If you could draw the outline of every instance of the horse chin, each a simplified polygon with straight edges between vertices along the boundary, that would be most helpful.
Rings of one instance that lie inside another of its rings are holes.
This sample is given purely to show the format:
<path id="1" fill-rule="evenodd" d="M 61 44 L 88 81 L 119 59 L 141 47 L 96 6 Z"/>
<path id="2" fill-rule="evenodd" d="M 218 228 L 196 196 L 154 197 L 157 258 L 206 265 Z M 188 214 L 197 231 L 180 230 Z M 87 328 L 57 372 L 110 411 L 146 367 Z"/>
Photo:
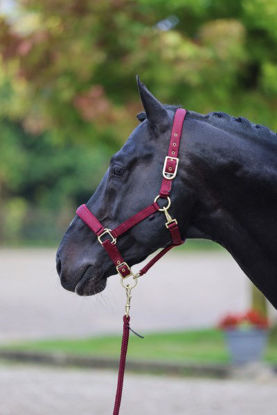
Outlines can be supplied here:
<path id="1" fill-rule="evenodd" d="M 75 288 L 75 293 L 81 296 L 91 296 L 97 294 L 101 292 L 105 289 L 107 281 L 107 278 L 105 278 L 101 277 L 101 279 L 96 275 L 92 273 L 92 267 L 89 267 L 83 275 L 77 284 Z"/>

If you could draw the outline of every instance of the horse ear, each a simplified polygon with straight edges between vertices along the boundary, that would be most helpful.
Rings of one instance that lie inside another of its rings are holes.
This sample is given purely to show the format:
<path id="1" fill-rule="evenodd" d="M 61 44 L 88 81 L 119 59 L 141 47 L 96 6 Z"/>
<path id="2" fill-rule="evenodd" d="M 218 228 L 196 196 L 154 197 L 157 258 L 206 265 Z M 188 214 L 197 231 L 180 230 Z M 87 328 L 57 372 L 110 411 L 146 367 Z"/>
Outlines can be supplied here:
<path id="1" fill-rule="evenodd" d="M 138 74 L 136 77 L 138 89 L 143 106 L 145 110 L 146 114 L 148 120 L 154 128 L 160 131 L 164 131 L 168 127 L 170 122 L 167 112 L 165 108 L 154 96 L 140 80 Z"/>

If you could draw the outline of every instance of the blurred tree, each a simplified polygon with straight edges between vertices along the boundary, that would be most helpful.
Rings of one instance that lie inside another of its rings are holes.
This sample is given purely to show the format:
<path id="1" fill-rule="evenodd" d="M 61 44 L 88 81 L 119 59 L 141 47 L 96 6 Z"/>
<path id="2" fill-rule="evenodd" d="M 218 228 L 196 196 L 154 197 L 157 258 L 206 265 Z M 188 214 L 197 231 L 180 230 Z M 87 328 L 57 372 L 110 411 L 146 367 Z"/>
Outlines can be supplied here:
<path id="1" fill-rule="evenodd" d="M 103 172 L 110 156 L 124 141 L 136 122 L 134 115 L 140 108 L 134 81 L 135 74 L 139 73 L 143 81 L 165 102 L 180 104 L 197 111 L 223 110 L 237 116 L 242 115 L 277 130 L 276 48 L 277 44 L 277 3 L 273 0 L 212 0 L 176 0 L 168 2 L 161 0 L 15 0 L 15 7 L 11 15 L 0 17 L 0 87 L 1 147 L 6 148 L 0 154 L 0 184 L 1 212 L 13 199 L 12 211 L 21 210 L 24 216 L 16 213 L 17 221 L 21 221 L 34 206 L 55 212 L 54 218 L 64 205 L 71 207 L 87 197 L 87 188 L 92 192 Z"/>

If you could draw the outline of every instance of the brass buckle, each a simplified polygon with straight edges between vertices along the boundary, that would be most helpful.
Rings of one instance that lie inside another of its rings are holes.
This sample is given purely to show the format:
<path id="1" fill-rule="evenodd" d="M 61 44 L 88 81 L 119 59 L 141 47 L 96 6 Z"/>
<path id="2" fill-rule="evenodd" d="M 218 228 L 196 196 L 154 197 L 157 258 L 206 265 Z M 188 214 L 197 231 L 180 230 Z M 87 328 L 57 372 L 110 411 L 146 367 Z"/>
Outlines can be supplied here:
<path id="1" fill-rule="evenodd" d="M 136 280 L 141 276 L 139 272 L 136 274 L 132 271 L 131 267 L 125 262 L 123 262 L 117 266 L 116 267 L 117 272 L 119 273 L 122 279 L 122 281 L 127 278 L 129 277 L 133 277 L 133 280 Z M 122 265 L 127 267 L 126 268 L 128 269 L 129 273 L 128 275 L 124 276 L 121 274 L 120 269 L 119 269 Z M 124 287 L 123 281 L 122 284 Z"/>
<path id="2" fill-rule="evenodd" d="M 103 232 L 98 236 L 98 240 L 101 245 L 103 245 L 103 242 L 101 238 L 106 234 L 108 234 L 111 239 L 111 242 L 112 244 L 116 244 L 116 238 L 114 238 L 112 234 L 111 235 L 112 230 L 107 228 L 105 228 Z"/>
<path id="3" fill-rule="evenodd" d="M 172 180 L 176 177 L 177 171 L 178 170 L 179 158 L 176 157 L 166 156 L 164 162 L 164 164 L 162 174 L 165 179 Z M 174 160 L 176 161 L 176 165 L 174 171 L 172 172 L 167 172 L 166 169 L 167 164 L 168 160 Z"/>
<path id="4" fill-rule="evenodd" d="M 118 272 L 122 278 L 125 278 L 131 275 L 133 275 L 131 269 L 127 263 L 125 262 L 120 263 L 118 266 L 116 266 L 117 273 Z M 123 266 L 125 266 L 129 272 L 129 274 L 127 275 L 122 275 L 121 270 L 120 272 L 120 268 Z"/>

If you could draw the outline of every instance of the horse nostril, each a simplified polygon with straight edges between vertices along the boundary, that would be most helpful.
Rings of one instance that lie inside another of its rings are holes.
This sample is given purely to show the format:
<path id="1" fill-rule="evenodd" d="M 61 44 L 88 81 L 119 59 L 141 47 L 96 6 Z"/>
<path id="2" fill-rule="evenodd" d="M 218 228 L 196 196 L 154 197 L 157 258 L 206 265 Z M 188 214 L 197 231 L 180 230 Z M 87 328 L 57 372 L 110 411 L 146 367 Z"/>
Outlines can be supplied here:
<path id="1" fill-rule="evenodd" d="M 59 257 L 60 256 L 57 256 L 56 261 L 56 269 L 59 276 L 61 275 L 62 266 L 61 261 Z"/>

